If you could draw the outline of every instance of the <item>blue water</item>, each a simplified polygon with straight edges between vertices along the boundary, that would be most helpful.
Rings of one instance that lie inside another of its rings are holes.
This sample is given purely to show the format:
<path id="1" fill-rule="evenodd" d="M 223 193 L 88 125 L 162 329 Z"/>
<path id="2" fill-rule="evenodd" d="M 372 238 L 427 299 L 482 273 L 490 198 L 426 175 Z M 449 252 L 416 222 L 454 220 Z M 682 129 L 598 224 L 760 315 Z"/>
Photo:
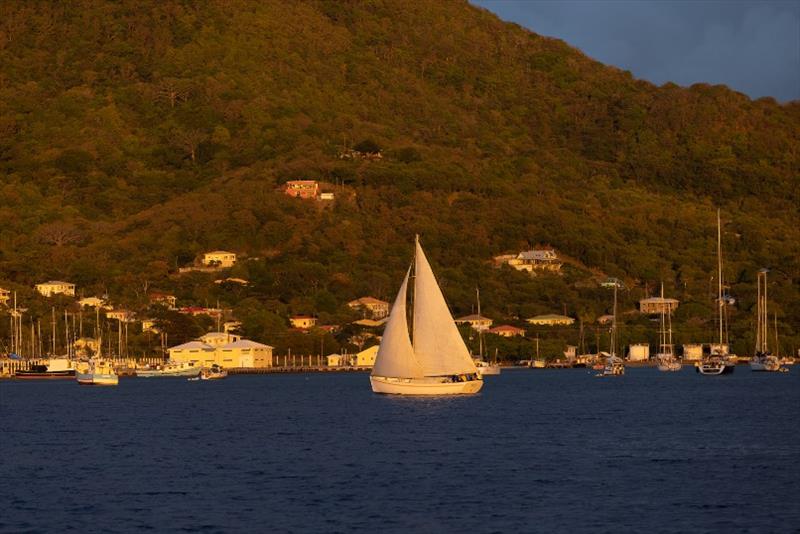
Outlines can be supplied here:
<path id="1" fill-rule="evenodd" d="M 371 394 L 366 374 L 329 374 L 238 376 L 214 383 L 164 379 L 122 379 L 118 388 L 82 388 L 71 382 L 0 382 L 0 531 L 257 531 L 470 532 L 795 531 L 800 527 L 800 424 L 800 367 L 786 375 L 758 374 L 740 366 L 732 376 L 704 377 L 687 368 L 681 373 L 659 373 L 653 369 L 630 369 L 625 377 L 597 379 L 588 370 L 508 370 L 498 377 L 488 377 L 482 394 L 473 397 L 433 399 L 387 397 Z"/>

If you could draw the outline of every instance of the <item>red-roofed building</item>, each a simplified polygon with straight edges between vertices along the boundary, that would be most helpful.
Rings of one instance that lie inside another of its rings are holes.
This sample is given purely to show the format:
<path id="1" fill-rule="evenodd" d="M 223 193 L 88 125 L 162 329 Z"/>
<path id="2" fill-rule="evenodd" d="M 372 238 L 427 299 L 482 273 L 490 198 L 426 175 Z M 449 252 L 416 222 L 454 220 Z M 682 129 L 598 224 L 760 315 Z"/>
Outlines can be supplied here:
<path id="1" fill-rule="evenodd" d="M 505 337 L 524 336 L 526 332 L 525 329 L 509 325 L 499 325 L 499 326 L 488 329 L 487 333 L 493 334 Z"/>

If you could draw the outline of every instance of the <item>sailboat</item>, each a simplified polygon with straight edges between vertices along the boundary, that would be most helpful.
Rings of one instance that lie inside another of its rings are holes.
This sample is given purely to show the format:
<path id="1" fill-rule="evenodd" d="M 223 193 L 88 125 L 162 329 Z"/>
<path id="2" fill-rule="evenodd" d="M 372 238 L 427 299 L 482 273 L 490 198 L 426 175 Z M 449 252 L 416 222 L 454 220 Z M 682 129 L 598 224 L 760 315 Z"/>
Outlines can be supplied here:
<path id="1" fill-rule="evenodd" d="M 716 346 L 712 346 L 710 356 L 705 358 L 697 365 L 696 371 L 704 375 L 720 375 L 733 373 L 735 369 L 735 356 L 728 354 L 728 346 L 725 342 L 724 321 L 725 323 L 725 309 L 726 301 L 723 297 L 723 268 L 721 248 L 721 228 L 720 211 L 718 208 L 717 213 L 717 239 L 718 273 L 718 293 L 717 297 L 719 342 Z"/>
<path id="2" fill-rule="evenodd" d="M 617 335 L 617 296 L 618 284 L 614 283 L 614 290 L 613 313 L 610 346 L 610 352 L 607 357 L 602 370 L 594 376 L 600 377 L 613 376 L 621 376 L 625 374 L 625 368 L 624 361 L 616 355 Z"/>
<path id="3" fill-rule="evenodd" d="M 415 240 L 415 254 L 414 263 L 407 271 L 391 310 L 370 378 L 372 390 L 376 393 L 407 395 L 448 395 L 477 393 L 483 385 L 483 381 L 456 326 L 417 236 Z M 408 324 L 406 303 L 409 282 L 413 277 L 412 324 Z"/>
<path id="4" fill-rule="evenodd" d="M 484 357 L 483 330 L 478 330 L 479 342 L 479 354 L 477 359 L 473 359 L 478 374 L 482 376 L 491 375 L 499 375 L 501 371 L 499 364 L 496 363 L 496 356 L 495 359 L 495 363 L 488 362 L 483 359 Z M 479 290 L 480 289 L 476 288 L 477 306 L 477 312 L 478 316 L 481 316 L 481 312 Z"/>
<path id="5" fill-rule="evenodd" d="M 674 351 L 674 346 L 672 340 L 671 310 L 667 310 L 664 304 L 664 290 L 662 281 L 661 286 L 661 320 L 659 352 L 656 355 L 657 367 L 659 371 L 666 372 L 673 372 L 680 371 L 682 367 L 681 363 L 675 358 Z"/>
<path id="6" fill-rule="evenodd" d="M 757 325 L 755 355 L 751 359 L 749 363 L 751 370 L 763 372 L 780 372 L 782 368 L 779 358 L 771 353 L 768 348 L 768 337 L 767 333 L 768 327 L 767 294 L 767 269 L 762 269 L 757 274 Z"/>

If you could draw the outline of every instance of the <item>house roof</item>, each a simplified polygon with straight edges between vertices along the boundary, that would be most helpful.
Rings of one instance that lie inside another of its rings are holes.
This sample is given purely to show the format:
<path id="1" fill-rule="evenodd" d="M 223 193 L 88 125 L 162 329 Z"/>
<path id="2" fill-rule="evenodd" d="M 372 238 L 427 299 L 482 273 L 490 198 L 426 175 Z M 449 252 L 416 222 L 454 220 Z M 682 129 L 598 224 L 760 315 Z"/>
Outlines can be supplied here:
<path id="1" fill-rule="evenodd" d="M 371 327 L 377 327 L 383 325 L 389 318 L 383 318 L 379 320 L 368 319 L 364 318 L 366 319 L 361 319 L 353 322 L 353 324 L 360 326 Z"/>
<path id="2" fill-rule="evenodd" d="M 195 340 L 179 345 L 170 348 L 167 350 L 195 350 L 214 351 L 213 347 L 200 341 Z"/>
<path id="3" fill-rule="evenodd" d="M 38 284 L 36 285 L 72 285 L 74 286 L 75 284 L 68 282 L 53 280 L 50 281 Z"/>
<path id="4" fill-rule="evenodd" d="M 312 319 L 316 320 L 316 318 L 312 316 L 308 315 L 294 315 L 289 318 L 293 320 L 306 319 Z"/>
<path id="5" fill-rule="evenodd" d="M 520 252 L 517 257 L 524 260 L 541 260 L 554 259 L 555 255 L 555 251 L 551 249 L 544 250 L 532 250 Z"/>
<path id="6" fill-rule="evenodd" d="M 652 297 L 649 297 L 639 301 L 641 305 L 641 303 L 676 303 L 680 302 L 676 299 L 672 298 Z"/>
<path id="7" fill-rule="evenodd" d="M 274 347 L 256 342 L 251 340 L 244 339 L 240 339 L 240 340 L 226 344 L 220 347 L 221 349 L 248 348 L 252 348 L 256 349 L 261 348 L 267 348 L 272 349 Z"/>
<path id="8" fill-rule="evenodd" d="M 369 296 L 365 297 L 362 297 L 355 300 L 349 302 L 348 305 L 351 306 L 365 305 L 374 304 L 381 304 L 388 305 L 389 303 L 385 301 Z"/>
<path id="9" fill-rule="evenodd" d="M 523 332 L 526 330 L 523 328 L 517 327 L 510 325 L 499 325 L 488 330 L 489 333 L 508 331 L 517 332 Z"/>
<path id="10" fill-rule="evenodd" d="M 492 319 L 476 314 L 472 314 L 455 319 L 456 322 L 477 321 L 492 321 Z"/>
<path id="11" fill-rule="evenodd" d="M 526 320 L 530 321 L 553 320 L 570 321 L 574 321 L 574 319 L 570 317 L 558 314 L 545 314 L 541 315 L 538 315 Z"/>
<path id="12" fill-rule="evenodd" d="M 205 253 L 206 255 L 213 254 L 235 254 L 235 253 L 228 251 L 220 250 L 216 250 L 214 251 L 207 252 Z"/>

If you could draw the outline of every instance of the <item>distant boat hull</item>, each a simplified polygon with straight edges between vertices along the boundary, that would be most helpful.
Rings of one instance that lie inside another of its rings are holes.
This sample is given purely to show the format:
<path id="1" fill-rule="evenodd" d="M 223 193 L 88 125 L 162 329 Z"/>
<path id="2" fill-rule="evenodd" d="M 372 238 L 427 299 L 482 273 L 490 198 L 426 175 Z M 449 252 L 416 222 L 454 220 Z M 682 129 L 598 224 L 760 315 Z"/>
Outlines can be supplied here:
<path id="1" fill-rule="evenodd" d="M 77 373 L 75 376 L 79 385 L 111 386 L 115 386 L 118 385 L 118 376 L 114 374 L 93 373 L 90 372 L 86 373 Z"/>
<path id="2" fill-rule="evenodd" d="M 31 380 L 42 380 L 65 379 L 70 379 L 75 378 L 76 374 L 75 370 L 46 371 L 17 370 L 14 376 L 16 379 Z"/>
<path id="3" fill-rule="evenodd" d="M 137 369 L 136 374 L 137 377 L 151 378 L 156 377 L 162 378 L 179 377 L 195 377 L 200 375 L 201 371 L 201 367 L 183 367 L 185 368 L 165 369 Z"/>
<path id="4" fill-rule="evenodd" d="M 373 392 L 383 394 L 388 394 L 418 396 L 432 396 L 455 395 L 474 394 L 480 391 L 483 385 L 482 378 L 458 382 L 446 382 L 436 377 L 428 377 L 419 379 L 370 376 L 370 380 Z"/>
<path id="5" fill-rule="evenodd" d="M 733 363 L 725 362 L 716 362 L 713 361 L 709 362 L 702 362 L 696 367 L 696 371 L 700 373 L 700 374 L 712 376 L 719 375 L 731 374 L 735 371 L 735 366 Z"/>
<path id="6" fill-rule="evenodd" d="M 491 375 L 501 375 L 501 369 L 499 365 L 481 361 L 475 362 L 477 373 L 482 376 Z"/>

